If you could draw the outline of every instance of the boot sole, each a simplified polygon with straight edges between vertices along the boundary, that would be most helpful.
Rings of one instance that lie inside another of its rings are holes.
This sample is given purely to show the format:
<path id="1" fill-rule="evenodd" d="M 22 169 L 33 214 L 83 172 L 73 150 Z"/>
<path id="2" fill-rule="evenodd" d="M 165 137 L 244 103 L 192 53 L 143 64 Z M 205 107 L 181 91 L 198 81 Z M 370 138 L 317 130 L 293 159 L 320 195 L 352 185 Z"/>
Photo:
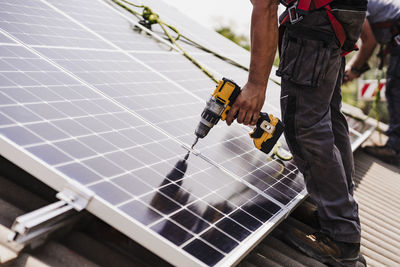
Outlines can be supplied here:
<path id="1" fill-rule="evenodd" d="M 314 253 L 314 251 L 310 248 L 306 248 L 302 246 L 294 240 L 288 238 L 284 238 L 293 245 L 299 250 L 310 257 L 315 259 L 322 263 L 329 265 L 327 266 L 336 267 L 356 267 L 359 257 L 355 258 L 345 259 L 338 259 L 332 256 L 325 256 Z"/>

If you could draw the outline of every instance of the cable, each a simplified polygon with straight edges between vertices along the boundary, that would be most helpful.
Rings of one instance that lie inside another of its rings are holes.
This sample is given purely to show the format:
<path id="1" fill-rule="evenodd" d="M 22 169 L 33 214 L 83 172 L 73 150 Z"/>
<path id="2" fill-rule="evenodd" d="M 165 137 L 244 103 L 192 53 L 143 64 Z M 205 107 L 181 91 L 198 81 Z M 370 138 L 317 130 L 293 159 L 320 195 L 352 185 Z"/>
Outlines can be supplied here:
<path id="1" fill-rule="evenodd" d="M 216 83 L 218 83 L 218 79 L 209 71 L 203 66 L 192 56 L 177 42 L 180 38 L 202 50 L 215 56 L 229 63 L 246 71 L 249 71 L 249 68 L 244 66 L 241 64 L 210 49 L 200 44 L 188 37 L 182 34 L 173 26 L 164 22 L 157 13 L 153 12 L 151 8 L 147 6 L 143 5 L 138 5 L 126 0 L 111 0 L 115 3 L 137 17 L 143 19 L 139 23 L 146 28 L 151 29 L 151 25 L 155 24 L 159 24 L 162 29 L 168 40 L 178 48 L 189 61 L 190 61 L 204 73 Z M 132 6 L 136 8 L 143 8 L 142 13 L 134 10 L 127 6 L 128 5 Z M 281 84 L 277 81 L 271 78 L 268 79 L 280 86 Z M 171 35 L 168 29 L 176 34 L 175 38 Z"/>

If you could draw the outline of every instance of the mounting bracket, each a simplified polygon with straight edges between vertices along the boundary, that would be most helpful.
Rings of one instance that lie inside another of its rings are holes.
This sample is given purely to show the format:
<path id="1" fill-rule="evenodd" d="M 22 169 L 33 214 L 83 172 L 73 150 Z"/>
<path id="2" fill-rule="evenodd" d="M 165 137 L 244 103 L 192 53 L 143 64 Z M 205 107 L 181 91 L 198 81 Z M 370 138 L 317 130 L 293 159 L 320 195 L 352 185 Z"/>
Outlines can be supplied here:
<path id="1" fill-rule="evenodd" d="M 94 194 L 89 190 L 76 183 L 71 182 L 60 192 L 55 196 L 61 200 L 36 210 L 23 215 L 16 218 L 11 228 L 14 233 L 9 236 L 9 241 L 13 241 L 19 244 L 30 244 L 34 246 L 43 242 L 49 234 L 76 221 L 80 212 L 88 205 Z"/>

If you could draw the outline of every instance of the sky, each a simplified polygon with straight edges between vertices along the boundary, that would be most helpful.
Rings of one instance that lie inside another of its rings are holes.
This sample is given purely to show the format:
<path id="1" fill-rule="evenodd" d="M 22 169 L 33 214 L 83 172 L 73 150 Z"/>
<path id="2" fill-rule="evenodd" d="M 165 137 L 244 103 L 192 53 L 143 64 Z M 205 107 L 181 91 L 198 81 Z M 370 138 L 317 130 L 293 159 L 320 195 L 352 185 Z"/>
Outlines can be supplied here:
<path id="1" fill-rule="evenodd" d="M 249 37 L 250 27 L 250 22 L 252 7 L 250 0 L 201 0 L 197 1 L 191 0 L 165 0 L 165 2 L 177 8 L 182 12 L 203 25 L 211 29 L 215 29 L 219 26 L 225 26 L 229 25 L 234 32 L 238 34 L 242 34 Z"/>

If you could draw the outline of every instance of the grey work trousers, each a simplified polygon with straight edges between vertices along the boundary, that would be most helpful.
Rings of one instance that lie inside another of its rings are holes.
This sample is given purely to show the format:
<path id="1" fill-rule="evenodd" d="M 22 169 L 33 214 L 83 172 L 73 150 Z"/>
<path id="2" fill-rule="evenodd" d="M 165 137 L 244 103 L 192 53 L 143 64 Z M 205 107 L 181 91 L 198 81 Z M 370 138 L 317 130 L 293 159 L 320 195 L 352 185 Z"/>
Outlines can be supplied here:
<path id="1" fill-rule="evenodd" d="M 282 117 L 285 124 L 285 136 L 299 170 L 304 174 L 307 190 L 312 200 L 316 203 L 320 220 L 321 230 L 335 240 L 343 242 L 359 243 L 361 230 L 358 214 L 358 206 L 353 196 L 354 184 L 352 178 L 354 172 L 353 155 L 349 138 L 348 124 L 344 116 L 341 112 L 341 85 L 344 71 L 345 59 L 340 56 L 341 50 L 330 24 L 325 11 L 315 11 L 306 16 L 302 21 L 287 28 L 284 34 L 281 49 L 281 60 L 277 75 L 282 77 L 281 103 Z M 361 12 L 356 31 L 360 31 L 364 16 Z"/>

